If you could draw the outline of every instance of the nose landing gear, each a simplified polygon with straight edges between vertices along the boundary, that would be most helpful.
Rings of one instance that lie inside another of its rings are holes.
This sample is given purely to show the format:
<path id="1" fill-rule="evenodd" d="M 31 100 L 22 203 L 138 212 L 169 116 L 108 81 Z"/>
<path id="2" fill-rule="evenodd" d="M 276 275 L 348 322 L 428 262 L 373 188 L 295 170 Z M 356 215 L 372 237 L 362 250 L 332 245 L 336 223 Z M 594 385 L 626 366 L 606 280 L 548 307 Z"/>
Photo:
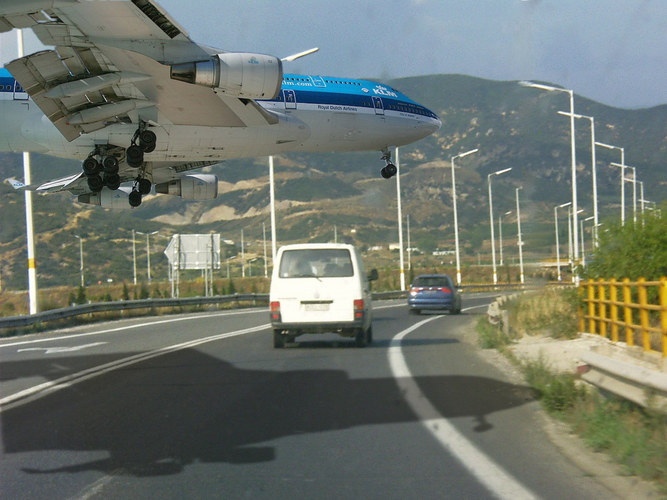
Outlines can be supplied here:
<path id="1" fill-rule="evenodd" d="M 391 161 L 391 152 L 387 149 L 382 150 L 383 156 L 380 158 L 385 161 L 386 165 L 381 170 L 381 175 L 384 179 L 388 179 L 394 176 L 397 172 L 397 168 Z"/>

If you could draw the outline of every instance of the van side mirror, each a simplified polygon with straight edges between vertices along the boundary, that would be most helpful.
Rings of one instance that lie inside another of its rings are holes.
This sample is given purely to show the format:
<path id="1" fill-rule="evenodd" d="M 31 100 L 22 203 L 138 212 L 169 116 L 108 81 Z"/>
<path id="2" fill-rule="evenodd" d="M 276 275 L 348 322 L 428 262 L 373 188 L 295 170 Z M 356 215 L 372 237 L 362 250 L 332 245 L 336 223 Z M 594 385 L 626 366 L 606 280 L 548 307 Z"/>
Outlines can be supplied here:
<path id="1" fill-rule="evenodd" d="M 368 281 L 374 281 L 378 279 L 378 273 L 377 269 L 372 269 L 368 275 Z"/>

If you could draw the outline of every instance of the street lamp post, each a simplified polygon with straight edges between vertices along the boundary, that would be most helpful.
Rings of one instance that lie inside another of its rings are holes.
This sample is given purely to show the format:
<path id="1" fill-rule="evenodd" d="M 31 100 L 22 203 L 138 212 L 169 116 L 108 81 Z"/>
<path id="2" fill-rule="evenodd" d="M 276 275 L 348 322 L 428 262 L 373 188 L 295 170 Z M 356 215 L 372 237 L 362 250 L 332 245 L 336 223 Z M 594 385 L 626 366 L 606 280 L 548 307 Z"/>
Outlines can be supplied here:
<path id="1" fill-rule="evenodd" d="M 271 229 L 272 260 L 272 264 L 275 264 L 275 260 L 277 251 L 276 234 L 275 198 L 274 175 L 274 160 L 273 156 L 269 156 L 269 172 L 270 194 L 270 207 Z"/>
<path id="2" fill-rule="evenodd" d="M 84 271 L 83 250 L 83 239 L 82 237 L 75 234 L 76 235 L 73 236 L 79 240 L 80 260 L 80 279 L 82 289 L 85 285 L 84 284 Z"/>
<path id="3" fill-rule="evenodd" d="M 138 231 L 133 231 L 133 233 L 147 236 L 146 237 L 146 241 L 147 263 L 147 282 L 150 283 L 151 281 L 151 273 L 150 269 L 151 265 L 150 260 L 150 249 L 149 236 L 158 234 L 158 231 L 148 232 L 146 233 Z M 135 285 L 136 283 L 136 263 L 135 265 Z M 134 252 L 135 258 L 136 256 L 136 252 Z"/>
<path id="4" fill-rule="evenodd" d="M 494 285 L 497 284 L 497 273 L 495 253 L 494 221 L 493 214 L 492 191 L 491 180 L 492 176 L 497 175 L 495 176 L 501 175 L 512 170 L 512 167 L 500 170 L 487 175 L 489 202 L 490 225 L 491 235 L 492 258 L 493 272 L 493 281 Z"/>
<path id="5" fill-rule="evenodd" d="M 625 190 L 624 186 L 625 178 L 625 163 L 624 148 L 600 142 L 596 142 L 595 145 L 609 149 L 615 150 L 619 150 L 621 154 L 621 164 L 611 164 L 621 168 L 621 224 L 624 225 L 625 219 Z"/>
<path id="6" fill-rule="evenodd" d="M 529 82 L 520 82 L 520 85 L 543 90 L 561 92 L 569 94 L 570 108 L 568 115 L 570 117 L 571 149 L 571 173 L 572 195 L 572 205 L 574 221 L 573 228 L 573 258 L 576 264 L 579 258 L 577 219 L 578 208 L 577 201 L 576 163 L 575 130 L 574 95 L 573 90 L 555 87 Z M 578 276 L 575 275 L 575 283 L 578 282 Z"/>
<path id="7" fill-rule="evenodd" d="M 395 152 L 395 164 L 397 169 L 396 176 L 397 203 L 398 221 L 399 252 L 400 282 L 400 287 L 403 292 L 405 289 L 404 257 L 403 245 L 402 222 L 402 209 L 401 202 L 400 179 L 400 172 L 399 149 L 397 146 Z"/>
<path id="8" fill-rule="evenodd" d="M 455 239 L 456 261 L 456 275 L 457 285 L 461 285 L 461 271 L 460 264 L 459 241 L 457 209 L 456 185 L 455 178 L 455 166 L 454 161 L 455 159 L 464 157 L 474 153 L 478 152 L 478 149 L 475 149 L 456 155 L 451 158 L 452 184 L 453 211 L 454 215 Z"/>
<path id="9" fill-rule="evenodd" d="M 502 226 L 502 217 L 508 215 L 509 215 L 513 212 L 509 211 L 508 211 L 503 214 L 499 215 L 498 219 L 499 241 L 499 264 L 502 268 L 503 264 L 503 249 Z"/>
<path id="10" fill-rule="evenodd" d="M 575 231 L 572 230 L 574 226 L 573 221 L 575 218 L 573 215 L 572 207 L 570 205 L 568 208 L 568 250 L 569 260 L 572 276 L 572 282 L 577 284 L 577 278 L 575 272 L 577 263 L 576 265 L 573 255 L 573 251 L 575 239 L 579 237 L 575 235 Z M 583 213 L 584 209 L 579 209 L 577 213 Z"/>
<path id="11" fill-rule="evenodd" d="M 35 314 L 39 311 L 35 245 L 33 215 L 32 192 L 29 188 L 24 191 L 26 228 L 26 241 L 28 272 L 29 314 Z M 23 151 L 24 184 L 28 186 L 31 184 L 31 160 L 30 153 Z M 23 59 L 24 53 L 23 30 L 17 29 L 17 35 L 18 57 Z"/>
<path id="12" fill-rule="evenodd" d="M 558 221 L 557 208 L 563 208 L 572 204 L 568 202 L 554 207 L 555 236 L 556 242 L 557 266 L 557 278 L 559 282 L 562 281 L 560 260 L 559 239 Z"/>
<path id="13" fill-rule="evenodd" d="M 592 176 L 593 198 L 593 218 L 594 222 L 593 237 L 594 244 L 597 248 L 598 241 L 597 240 L 597 228 L 599 224 L 598 211 L 597 181 L 596 170 L 596 154 L 595 145 L 598 144 L 595 140 L 595 122 L 594 117 L 577 114 L 573 116 L 578 119 L 586 119 L 590 121 L 591 127 L 591 154 Z M 569 116 L 568 112 L 558 111 L 559 114 Z"/>
<path id="14" fill-rule="evenodd" d="M 581 228 L 580 226 L 581 232 L 581 263 L 582 267 L 585 267 L 585 250 L 584 229 L 584 222 L 586 222 L 595 219 L 593 218 L 595 217 L 591 216 L 589 217 L 581 220 L 580 222 Z"/>
<path id="15" fill-rule="evenodd" d="M 520 280 L 521 284 L 524 284 L 524 271 L 523 264 L 522 247 L 523 245 L 521 229 L 520 207 L 519 198 L 519 191 L 523 187 L 515 188 L 516 204 L 517 220 L 517 224 L 518 238 L 517 243 L 519 250 L 520 276 Z"/>

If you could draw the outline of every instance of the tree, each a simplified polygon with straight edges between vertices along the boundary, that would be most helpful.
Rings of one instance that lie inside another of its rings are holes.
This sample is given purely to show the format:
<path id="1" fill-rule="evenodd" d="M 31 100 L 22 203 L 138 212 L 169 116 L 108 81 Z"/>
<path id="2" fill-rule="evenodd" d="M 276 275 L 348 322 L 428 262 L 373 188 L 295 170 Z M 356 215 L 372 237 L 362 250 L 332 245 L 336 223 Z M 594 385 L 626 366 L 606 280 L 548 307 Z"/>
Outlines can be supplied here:
<path id="1" fill-rule="evenodd" d="M 629 278 L 633 280 L 642 277 L 650 281 L 659 279 L 667 274 L 667 217 L 663 214 L 667 213 L 667 204 L 663 204 L 661 209 L 647 213 L 634 224 L 630 221 L 626 221 L 625 225 L 618 224 L 608 227 L 602 226 L 599 232 L 599 246 L 592 254 L 584 272 L 584 278 L 594 278 L 615 279 Z"/>

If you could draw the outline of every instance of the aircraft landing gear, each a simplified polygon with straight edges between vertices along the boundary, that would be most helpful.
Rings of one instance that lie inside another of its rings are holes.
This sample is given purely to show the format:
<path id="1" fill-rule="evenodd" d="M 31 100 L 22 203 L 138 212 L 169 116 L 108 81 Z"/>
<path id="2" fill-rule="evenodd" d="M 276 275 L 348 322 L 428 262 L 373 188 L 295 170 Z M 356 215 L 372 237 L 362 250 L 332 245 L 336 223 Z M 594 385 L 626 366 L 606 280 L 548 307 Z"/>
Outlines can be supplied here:
<path id="1" fill-rule="evenodd" d="M 144 153 L 149 153 L 155 150 L 157 137 L 154 132 L 145 128 L 145 124 L 142 124 L 135 133 L 130 145 L 126 151 L 126 161 L 130 167 L 137 168 L 143 164 L 144 158 Z"/>
<path id="2" fill-rule="evenodd" d="M 383 156 L 380 158 L 385 161 L 386 165 L 381 170 L 381 176 L 386 179 L 393 177 L 397 172 L 397 168 L 391 161 L 391 152 L 387 149 L 382 150 Z"/>
<path id="3" fill-rule="evenodd" d="M 152 183 L 148 179 L 144 178 L 137 178 L 128 197 L 130 206 L 134 208 L 139 206 L 142 202 L 143 195 L 149 194 L 152 187 Z"/>
<path id="4" fill-rule="evenodd" d="M 86 177 L 89 189 L 93 192 L 99 192 L 105 186 L 112 190 L 116 190 L 120 185 L 120 178 L 118 174 L 119 168 L 118 160 L 110 148 L 102 146 L 98 146 L 82 163 L 82 168 L 83 172 Z"/>

